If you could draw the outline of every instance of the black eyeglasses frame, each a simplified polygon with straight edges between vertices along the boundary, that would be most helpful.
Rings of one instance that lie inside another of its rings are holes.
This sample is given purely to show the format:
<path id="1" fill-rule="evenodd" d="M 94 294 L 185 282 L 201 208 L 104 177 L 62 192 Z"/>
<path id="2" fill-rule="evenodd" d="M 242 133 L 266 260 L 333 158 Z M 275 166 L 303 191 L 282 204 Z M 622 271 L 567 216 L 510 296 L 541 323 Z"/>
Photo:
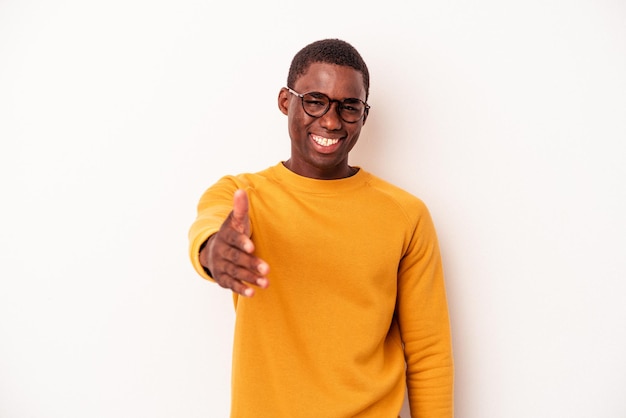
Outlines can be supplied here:
<path id="1" fill-rule="evenodd" d="M 367 103 L 360 99 L 356 98 L 345 99 L 343 101 L 336 99 L 332 99 L 324 93 L 319 92 L 315 92 L 299 93 L 289 87 L 285 87 L 290 93 L 300 98 L 302 107 L 305 113 L 310 116 L 315 118 L 319 118 L 325 115 L 329 111 L 332 106 L 333 101 L 337 103 L 337 112 L 340 117 L 344 122 L 349 123 L 356 123 L 368 115 L 370 107 Z M 326 97 L 328 100 L 328 105 L 324 112 L 319 115 L 313 115 L 308 112 L 304 104 L 304 96 L 309 94 L 318 95 Z M 346 120 L 342 114 L 342 109 L 345 108 L 344 101 L 347 100 L 357 100 L 364 105 L 363 113 L 357 120 L 351 121 Z"/>

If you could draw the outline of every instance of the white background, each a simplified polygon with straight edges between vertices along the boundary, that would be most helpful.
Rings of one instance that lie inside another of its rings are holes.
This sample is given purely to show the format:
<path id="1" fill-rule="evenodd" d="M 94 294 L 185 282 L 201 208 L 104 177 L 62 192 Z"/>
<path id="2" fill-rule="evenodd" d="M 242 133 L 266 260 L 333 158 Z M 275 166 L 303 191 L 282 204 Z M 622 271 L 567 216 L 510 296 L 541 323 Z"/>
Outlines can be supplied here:
<path id="1" fill-rule="evenodd" d="M 371 70 L 371 115 L 350 161 L 421 196 L 433 214 L 444 256 L 456 359 L 456 416 L 461 418 L 626 417 L 626 167 L 626 3 L 616 0 L 469 1 L 301 2 L 273 0 L 262 2 L 158 1 L 0 0 L 0 418 L 52 417 L 227 417 L 233 312 L 230 293 L 197 277 L 187 258 L 187 234 L 200 193 L 222 175 L 262 169 L 289 157 L 286 121 L 275 101 L 293 55 L 305 44 L 328 36 L 350 41 L 363 55 Z"/>

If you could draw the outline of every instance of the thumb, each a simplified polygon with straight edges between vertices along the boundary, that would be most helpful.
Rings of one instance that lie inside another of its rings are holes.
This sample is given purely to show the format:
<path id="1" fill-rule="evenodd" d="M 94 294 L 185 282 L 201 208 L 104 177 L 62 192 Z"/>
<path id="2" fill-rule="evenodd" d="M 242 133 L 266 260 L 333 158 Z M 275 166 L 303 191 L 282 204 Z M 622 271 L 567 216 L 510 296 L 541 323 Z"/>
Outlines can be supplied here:
<path id="1" fill-rule="evenodd" d="M 232 218 L 237 228 L 241 228 L 240 231 L 244 233 L 248 234 L 249 226 L 249 219 L 248 215 L 249 207 L 248 196 L 245 190 L 239 189 L 234 193 L 233 200 L 233 209 Z"/>

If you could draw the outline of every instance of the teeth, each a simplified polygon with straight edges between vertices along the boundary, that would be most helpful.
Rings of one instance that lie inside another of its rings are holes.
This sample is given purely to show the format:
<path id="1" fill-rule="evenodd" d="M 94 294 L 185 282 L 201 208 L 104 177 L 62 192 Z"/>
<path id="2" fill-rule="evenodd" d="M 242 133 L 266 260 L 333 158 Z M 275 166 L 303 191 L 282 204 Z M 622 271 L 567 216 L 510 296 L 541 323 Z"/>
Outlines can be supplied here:
<path id="1" fill-rule="evenodd" d="M 315 135 L 311 135 L 312 139 L 318 144 L 325 147 L 333 145 L 339 142 L 339 139 L 330 139 Z"/>

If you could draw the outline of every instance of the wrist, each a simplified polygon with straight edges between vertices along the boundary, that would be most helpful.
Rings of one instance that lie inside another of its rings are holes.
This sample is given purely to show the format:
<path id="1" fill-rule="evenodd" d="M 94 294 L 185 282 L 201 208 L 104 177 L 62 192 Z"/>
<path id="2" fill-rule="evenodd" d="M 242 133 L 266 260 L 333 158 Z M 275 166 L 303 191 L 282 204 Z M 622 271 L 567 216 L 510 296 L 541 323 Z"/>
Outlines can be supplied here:
<path id="1" fill-rule="evenodd" d="M 212 263 L 210 253 L 211 255 L 212 242 L 215 234 L 213 234 L 202 243 L 199 250 L 199 261 L 201 265 L 207 274 L 212 277 L 211 270 Z"/>

